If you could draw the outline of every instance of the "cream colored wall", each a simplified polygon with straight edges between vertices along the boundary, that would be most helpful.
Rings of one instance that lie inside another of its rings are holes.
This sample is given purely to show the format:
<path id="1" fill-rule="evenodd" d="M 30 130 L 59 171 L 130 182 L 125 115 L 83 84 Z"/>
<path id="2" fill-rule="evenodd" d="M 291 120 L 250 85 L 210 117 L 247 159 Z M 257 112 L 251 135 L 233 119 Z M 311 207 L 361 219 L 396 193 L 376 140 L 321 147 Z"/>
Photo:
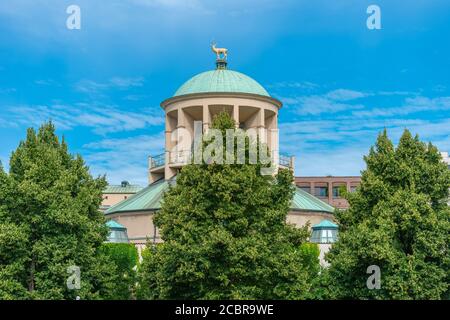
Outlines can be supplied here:
<path id="1" fill-rule="evenodd" d="M 127 228 L 127 232 L 131 243 L 135 244 L 138 250 L 140 259 L 142 259 L 141 252 L 146 247 L 147 239 L 155 243 L 161 243 L 162 241 L 159 232 L 159 230 L 154 228 L 153 219 L 153 212 L 137 212 L 135 213 L 119 213 L 107 216 L 108 219 L 113 219 Z M 293 224 L 298 227 L 305 226 L 309 222 L 311 226 L 320 222 L 325 219 L 333 221 L 334 219 L 332 214 L 309 212 L 296 212 L 292 211 L 288 213 L 286 221 Z M 325 254 L 330 250 L 332 244 L 318 244 L 320 252 L 319 259 L 322 266 L 328 266 L 328 263 L 324 259 Z"/>
<path id="2" fill-rule="evenodd" d="M 133 195 L 133 193 L 123 194 L 118 194 L 104 193 L 103 195 L 102 206 L 112 206 L 128 198 Z"/>
<path id="3" fill-rule="evenodd" d="M 272 115 L 268 120 L 268 128 L 273 129 L 277 129 L 277 115 L 281 104 L 274 99 L 255 96 L 249 96 L 236 94 L 232 96 L 222 96 L 219 94 L 212 96 L 203 96 L 191 97 L 183 99 L 175 98 L 163 103 L 166 115 L 166 141 L 165 145 L 166 155 L 166 163 L 164 173 L 166 180 L 171 178 L 177 173 L 177 169 L 183 164 L 171 164 L 171 151 L 178 142 L 173 140 L 172 132 L 177 129 L 185 129 L 190 133 L 191 137 L 190 141 L 186 141 L 184 136 L 177 141 L 183 141 L 177 145 L 183 150 L 175 150 L 179 152 L 186 149 L 188 153 L 193 140 L 193 120 L 202 121 L 204 132 L 208 129 L 212 120 L 212 115 L 222 107 L 227 110 L 234 119 L 238 127 L 240 122 L 239 116 L 241 108 L 254 108 L 259 110 L 249 118 L 245 120 L 245 127 L 248 129 L 254 129 L 259 128 L 266 129 L 265 119 L 267 113 Z M 203 109 L 201 119 L 195 119 L 186 111 L 194 107 Z M 270 143 L 269 147 L 273 150 L 278 150 L 278 141 L 274 143 Z M 263 140 L 267 140 L 267 132 L 263 132 Z M 150 173 L 149 178 L 150 183 L 155 180 Z"/>
<path id="4" fill-rule="evenodd" d="M 118 213 L 107 216 L 107 219 L 112 219 L 126 227 L 130 242 L 134 243 L 139 246 L 145 245 L 147 239 L 151 240 L 155 239 L 157 244 L 162 241 L 158 230 L 156 228 L 156 239 L 155 236 L 155 230 L 153 222 L 153 212 L 147 212 L 140 212 Z M 319 223 L 325 219 L 333 221 L 333 215 L 324 213 L 306 212 L 296 212 L 290 211 L 287 217 L 287 222 L 295 225 L 298 227 L 304 226 L 309 220 L 310 226 Z"/>
<path id="5" fill-rule="evenodd" d="M 287 222 L 295 225 L 299 227 L 304 226 L 309 222 L 310 223 L 310 227 L 313 225 L 317 224 L 324 220 L 327 220 L 334 221 L 334 218 L 332 214 L 308 212 L 294 211 L 290 211 L 287 217 Z"/>
<path id="6" fill-rule="evenodd" d="M 157 243 L 161 241 L 160 236 L 158 230 L 156 230 L 156 240 L 155 237 L 155 230 L 153 222 L 153 212 L 136 212 L 134 213 L 130 212 L 128 213 L 118 213 L 107 216 L 107 219 L 111 219 L 121 224 L 127 228 L 127 232 L 130 242 L 134 243 L 138 245 L 145 245 L 148 239 L 152 241 L 155 239 Z"/>

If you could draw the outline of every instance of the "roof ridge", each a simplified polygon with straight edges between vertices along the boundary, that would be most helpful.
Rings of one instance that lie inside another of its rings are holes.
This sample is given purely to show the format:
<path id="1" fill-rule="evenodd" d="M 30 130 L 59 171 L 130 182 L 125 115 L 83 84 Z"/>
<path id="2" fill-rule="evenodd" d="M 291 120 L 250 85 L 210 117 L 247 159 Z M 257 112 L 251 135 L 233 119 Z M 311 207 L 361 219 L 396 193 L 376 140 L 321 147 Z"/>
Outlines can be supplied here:
<path id="1" fill-rule="evenodd" d="M 122 201 L 112 206 L 107 210 L 105 211 L 105 215 L 107 215 L 121 211 L 125 207 L 138 200 L 142 197 L 146 195 L 146 193 L 149 189 L 156 188 L 160 185 L 165 183 L 169 184 L 167 183 L 169 182 L 163 179 L 161 179 L 149 185 L 138 192 L 129 197 L 129 198 Z M 155 196 L 155 197 L 159 195 L 159 191 Z"/>
<path id="2" fill-rule="evenodd" d="M 308 200 L 308 201 L 312 202 L 320 208 L 320 210 L 316 210 L 312 209 L 310 210 L 317 211 L 322 211 L 332 213 L 334 213 L 335 209 L 334 207 L 325 202 L 311 194 L 303 190 L 297 186 L 295 186 L 296 190 L 296 193 L 302 196 Z M 295 193 L 292 200 L 293 202 L 295 198 Z M 309 209 L 304 209 L 307 210 Z"/>

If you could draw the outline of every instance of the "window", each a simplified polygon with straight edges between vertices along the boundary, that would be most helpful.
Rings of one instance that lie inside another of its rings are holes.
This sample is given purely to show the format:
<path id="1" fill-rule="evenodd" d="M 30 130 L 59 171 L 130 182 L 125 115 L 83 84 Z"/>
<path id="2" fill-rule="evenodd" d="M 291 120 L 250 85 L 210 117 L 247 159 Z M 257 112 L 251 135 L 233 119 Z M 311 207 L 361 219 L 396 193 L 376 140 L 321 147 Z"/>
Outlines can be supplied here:
<path id="1" fill-rule="evenodd" d="M 340 196 L 340 187 L 333 187 L 333 198 L 339 198 Z"/>
<path id="2" fill-rule="evenodd" d="M 324 229 L 326 230 L 321 230 L 321 243 L 328 243 L 332 242 L 333 238 L 332 235 L 332 231 L 330 230 L 328 230 Z"/>
<path id="3" fill-rule="evenodd" d="M 352 193 L 356 191 L 357 187 L 358 186 L 351 186 L 350 189 L 351 194 Z"/>
<path id="4" fill-rule="evenodd" d="M 338 198 L 342 197 L 343 192 L 347 189 L 346 188 L 343 184 L 342 186 L 337 186 L 333 187 L 333 198 Z"/>
<path id="5" fill-rule="evenodd" d="M 316 243 L 320 243 L 325 244 L 332 243 L 336 242 L 337 236 L 337 229 L 315 229 L 317 230 L 313 230 L 311 237 L 311 242 Z"/>
<path id="6" fill-rule="evenodd" d="M 114 243 L 127 243 L 129 242 L 126 230 L 110 230 L 110 235 L 109 233 L 108 241 Z"/>
<path id="7" fill-rule="evenodd" d="M 311 193 L 311 188 L 310 187 L 302 186 L 298 188 L 300 188 L 300 189 L 308 193 Z"/>
<path id="8" fill-rule="evenodd" d="M 326 187 L 315 187 L 315 195 L 319 197 L 328 197 L 328 188 Z"/>

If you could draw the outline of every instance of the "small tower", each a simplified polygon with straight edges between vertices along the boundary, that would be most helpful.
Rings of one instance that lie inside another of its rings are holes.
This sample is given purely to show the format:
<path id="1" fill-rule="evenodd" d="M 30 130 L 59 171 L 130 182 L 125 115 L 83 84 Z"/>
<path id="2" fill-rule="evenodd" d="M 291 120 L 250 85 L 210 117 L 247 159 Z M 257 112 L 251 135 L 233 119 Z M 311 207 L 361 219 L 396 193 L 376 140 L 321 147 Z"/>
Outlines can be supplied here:
<path id="1" fill-rule="evenodd" d="M 220 112 L 227 111 L 236 123 L 236 127 L 247 131 L 251 130 L 256 131 L 268 146 L 270 151 L 278 151 L 278 139 L 269 139 L 269 134 L 278 128 L 278 112 L 282 105 L 280 101 L 270 96 L 268 92 L 255 80 L 244 74 L 228 69 L 227 56 L 228 49 L 222 48 L 216 48 L 213 44 L 212 49 L 217 54 L 216 69 L 198 74 L 187 81 L 175 92 L 174 96 L 162 102 L 161 106 L 165 112 L 165 153 L 154 157 L 149 157 L 149 183 L 153 182 L 163 178 L 167 180 L 175 176 L 180 168 L 190 161 L 194 135 L 194 121 L 201 121 L 204 133 L 210 127 L 213 117 Z M 294 158 L 280 156 L 280 166 L 293 169 L 294 163 Z"/>

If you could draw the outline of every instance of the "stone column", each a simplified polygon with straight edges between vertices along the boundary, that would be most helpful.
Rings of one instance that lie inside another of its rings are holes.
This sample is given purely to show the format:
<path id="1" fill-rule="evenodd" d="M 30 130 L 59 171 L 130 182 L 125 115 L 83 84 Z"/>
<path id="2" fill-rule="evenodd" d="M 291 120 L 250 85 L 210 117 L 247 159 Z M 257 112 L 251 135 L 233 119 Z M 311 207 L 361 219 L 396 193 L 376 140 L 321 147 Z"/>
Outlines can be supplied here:
<path id="1" fill-rule="evenodd" d="M 239 128 L 240 123 L 239 120 L 239 106 L 237 105 L 233 105 L 233 119 L 235 122 L 235 127 L 238 128 Z"/>
<path id="2" fill-rule="evenodd" d="M 210 118 L 209 106 L 207 105 L 203 105 L 202 112 L 203 110 L 203 131 L 206 132 L 209 128 L 211 119 Z"/>

